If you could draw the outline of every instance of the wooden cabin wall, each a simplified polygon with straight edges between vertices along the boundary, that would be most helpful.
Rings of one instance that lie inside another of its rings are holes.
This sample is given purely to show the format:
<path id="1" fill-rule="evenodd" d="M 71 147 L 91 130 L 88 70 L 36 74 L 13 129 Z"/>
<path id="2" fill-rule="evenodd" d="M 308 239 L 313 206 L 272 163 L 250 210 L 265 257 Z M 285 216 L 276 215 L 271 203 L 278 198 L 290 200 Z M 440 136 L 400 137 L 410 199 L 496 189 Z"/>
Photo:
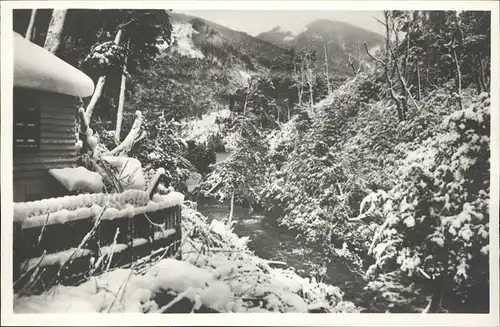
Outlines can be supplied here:
<path id="1" fill-rule="evenodd" d="M 75 121 L 77 109 L 76 97 L 46 92 L 36 91 L 35 94 L 39 97 L 41 104 L 40 145 L 38 149 L 20 153 L 13 153 L 14 202 L 30 201 L 64 195 L 64 189 L 48 173 L 49 169 L 56 168 L 75 167 L 77 156 L 75 146 L 76 139 L 75 132 Z M 29 90 L 29 95 L 33 96 L 33 91 Z"/>

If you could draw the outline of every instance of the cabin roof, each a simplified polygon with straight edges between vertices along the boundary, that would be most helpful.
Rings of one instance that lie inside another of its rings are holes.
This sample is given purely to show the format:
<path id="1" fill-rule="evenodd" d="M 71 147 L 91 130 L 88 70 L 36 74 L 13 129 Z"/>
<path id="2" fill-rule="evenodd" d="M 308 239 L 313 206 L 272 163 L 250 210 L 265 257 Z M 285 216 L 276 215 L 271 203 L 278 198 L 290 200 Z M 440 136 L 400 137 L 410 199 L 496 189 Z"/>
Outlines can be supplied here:
<path id="1" fill-rule="evenodd" d="M 94 88 L 94 84 L 91 78 L 81 71 L 62 60 L 50 52 L 39 46 L 27 40 L 17 33 L 14 33 L 14 86 L 75 96 L 85 97 L 92 95 Z"/>

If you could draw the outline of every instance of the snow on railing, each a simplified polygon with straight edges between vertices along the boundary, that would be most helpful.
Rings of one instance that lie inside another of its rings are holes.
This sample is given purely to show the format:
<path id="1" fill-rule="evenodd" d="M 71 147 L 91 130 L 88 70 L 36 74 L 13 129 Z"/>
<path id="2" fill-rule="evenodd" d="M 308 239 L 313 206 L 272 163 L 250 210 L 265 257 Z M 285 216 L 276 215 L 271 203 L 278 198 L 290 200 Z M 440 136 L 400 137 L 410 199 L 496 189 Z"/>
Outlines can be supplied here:
<path id="1" fill-rule="evenodd" d="M 92 270 L 92 263 L 100 260 L 104 256 L 111 256 L 112 266 L 127 265 L 142 257 L 148 256 L 155 250 L 165 248 L 164 256 L 180 256 L 179 250 L 181 237 L 181 205 L 185 199 L 183 194 L 173 191 L 165 195 L 155 194 L 150 198 L 151 193 L 139 190 L 127 190 L 122 193 L 112 194 L 83 194 L 14 204 L 14 256 L 15 278 L 29 278 L 27 271 L 43 269 L 52 279 L 42 279 L 43 284 L 52 281 L 55 276 L 60 279 L 61 269 L 65 268 L 69 274 L 84 274 Z"/>
<path id="2" fill-rule="evenodd" d="M 22 223 L 23 229 L 28 228 L 39 227 L 44 225 L 61 224 L 77 220 L 84 219 L 98 215 L 105 208 L 102 220 L 109 220 L 126 217 L 130 218 L 146 212 L 156 211 L 176 206 L 181 205 L 184 200 L 184 195 L 177 192 L 172 192 L 166 195 L 154 195 L 152 200 L 149 200 L 147 192 L 136 190 L 129 190 L 122 193 L 112 194 L 85 194 L 56 198 L 46 199 L 32 202 L 14 203 L 14 222 Z"/>

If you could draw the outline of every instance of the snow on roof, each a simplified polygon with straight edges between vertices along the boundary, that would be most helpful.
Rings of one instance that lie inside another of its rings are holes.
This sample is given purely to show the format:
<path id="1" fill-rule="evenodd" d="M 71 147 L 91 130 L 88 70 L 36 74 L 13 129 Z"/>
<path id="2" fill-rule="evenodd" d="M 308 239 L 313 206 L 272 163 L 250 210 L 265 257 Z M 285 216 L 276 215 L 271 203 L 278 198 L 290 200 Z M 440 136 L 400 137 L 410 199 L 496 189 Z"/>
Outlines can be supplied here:
<path id="1" fill-rule="evenodd" d="M 17 33 L 14 33 L 14 86 L 51 92 L 84 97 L 92 95 L 94 88 L 94 84 L 91 78 L 82 72 L 41 47 L 27 40 Z"/>

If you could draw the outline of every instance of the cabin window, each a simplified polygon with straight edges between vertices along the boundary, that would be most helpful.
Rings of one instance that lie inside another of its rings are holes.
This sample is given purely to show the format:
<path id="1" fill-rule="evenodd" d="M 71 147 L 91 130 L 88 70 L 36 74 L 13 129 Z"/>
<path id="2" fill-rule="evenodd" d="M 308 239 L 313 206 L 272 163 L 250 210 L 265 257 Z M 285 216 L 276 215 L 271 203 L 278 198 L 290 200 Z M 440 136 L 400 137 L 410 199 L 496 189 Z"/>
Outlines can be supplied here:
<path id="1" fill-rule="evenodd" d="M 14 89 L 13 104 L 13 133 L 14 151 L 19 152 L 27 152 L 39 149 L 40 145 L 41 104 L 40 103 L 38 93 L 34 91 L 23 89 Z"/>

